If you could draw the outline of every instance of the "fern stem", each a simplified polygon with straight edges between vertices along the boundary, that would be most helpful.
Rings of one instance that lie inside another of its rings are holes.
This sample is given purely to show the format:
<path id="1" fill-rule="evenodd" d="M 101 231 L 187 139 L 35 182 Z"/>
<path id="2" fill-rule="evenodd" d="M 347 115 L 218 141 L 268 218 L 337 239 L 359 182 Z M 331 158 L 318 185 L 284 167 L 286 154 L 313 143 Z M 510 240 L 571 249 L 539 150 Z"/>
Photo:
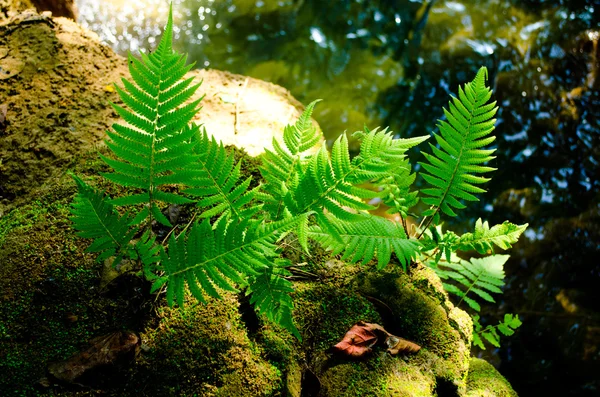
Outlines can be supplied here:
<path id="1" fill-rule="evenodd" d="M 419 228 L 421 231 L 417 238 L 417 240 L 420 239 L 429 226 L 433 220 L 435 215 L 439 209 L 439 207 L 438 207 L 432 216 L 428 217 L 427 216 L 423 218 L 419 226 Z M 422 225 L 427 218 L 429 220 L 424 228 L 422 228 Z"/>

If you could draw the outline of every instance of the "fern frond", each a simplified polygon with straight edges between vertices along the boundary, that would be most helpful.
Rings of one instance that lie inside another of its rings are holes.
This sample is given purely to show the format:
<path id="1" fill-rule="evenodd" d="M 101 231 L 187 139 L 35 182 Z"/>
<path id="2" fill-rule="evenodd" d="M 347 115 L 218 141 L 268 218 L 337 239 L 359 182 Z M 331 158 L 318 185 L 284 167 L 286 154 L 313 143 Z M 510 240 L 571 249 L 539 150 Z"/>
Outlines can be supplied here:
<path id="1" fill-rule="evenodd" d="M 249 219 L 260 210 L 260 206 L 254 203 L 250 204 L 253 200 L 255 195 L 255 190 L 248 190 L 252 179 L 249 177 L 240 182 L 240 171 L 241 161 L 234 165 L 234 153 L 226 151 L 222 143 L 216 141 L 214 137 L 210 137 L 204 130 L 199 138 L 198 153 L 198 173 L 190 184 L 194 187 L 184 190 L 188 194 L 200 198 L 197 205 L 205 209 L 199 217 L 204 218 L 210 218 L 218 215 L 220 219 L 224 217 L 231 217 L 237 219 Z"/>
<path id="2" fill-rule="evenodd" d="M 503 320 L 494 326 L 488 326 L 484 328 L 481 324 L 477 315 L 473 316 L 473 323 L 474 327 L 473 338 L 473 345 L 477 346 L 484 350 L 486 349 L 483 341 L 484 339 L 495 347 L 500 348 L 500 335 L 498 331 L 503 335 L 510 336 L 514 334 L 514 330 L 521 326 L 522 323 L 518 316 L 510 313 L 506 313 Z"/>
<path id="3" fill-rule="evenodd" d="M 170 13 L 165 32 L 155 52 L 148 54 L 142 54 L 141 61 L 129 55 L 129 68 L 133 81 L 123 80 L 123 88 L 116 86 L 117 91 L 125 107 L 112 104 L 116 112 L 123 118 L 127 125 L 115 124 L 112 131 L 107 131 L 108 137 L 106 143 L 114 157 L 100 156 L 115 172 L 101 174 L 108 179 L 118 184 L 139 189 L 144 193 L 137 193 L 132 197 L 115 198 L 114 205 L 131 205 L 138 204 L 145 200 L 152 209 L 157 208 L 153 201 L 164 201 L 168 203 L 187 203 L 193 201 L 181 196 L 177 198 L 160 190 L 162 186 L 175 183 L 189 184 L 195 174 L 194 167 L 197 157 L 194 151 L 194 140 L 198 132 L 198 127 L 188 125 L 198 109 L 199 100 L 185 104 L 201 84 L 191 85 L 192 79 L 180 80 L 194 65 L 186 65 L 187 57 L 174 52 L 172 48 L 172 14 Z M 164 217 L 156 217 L 163 224 Z M 155 214 L 156 210 L 149 212 Z"/>
<path id="4" fill-rule="evenodd" d="M 229 291 L 237 291 L 233 284 L 241 284 L 250 276 L 257 276 L 259 270 L 271 267 L 272 259 L 277 256 L 275 241 L 279 234 L 296 226 L 297 220 L 293 219 L 265 224 L 255 221 L 246 220 L 229 222 L 219 222 L 214 229 L 206 218 L 203 222 L 194 224 L 187 236 L 183 233 L 176 237 L 171 235 L 168 246 L 168 251 L 163 253 L 161 263 L 164 268 L 165 276 L 155 282 L 161 285 L 167 282 L 167 302 L 171 307 L 176 300 L 179 305 L 183 305 L 186 284 L 194 297 L 202 302 L 206 302 L 205 295 L 220 298 L 218 288 Z"/>
<path id="5" fill-rule="evenodd" d="M 75 175 L 71 174 L 77 185 L 78 191 L 71 205 L 72 221 L 79 237 L 95 239 L 93 243 L 87 248 L 86 252 L 98 252 L 97 262 L 101 262 L 110 257 L 115 257 L 112 264 L 118 264 L 130 251 L 129 243 L 138 230 L 130 227 L 131 219 L 129 214 L 119 215 L 109 202 L 109 198 L 99 191 L 89 186 L 81 179 Z"/>
<path id="6" fill-rule="evenodd" d="M 506 221 L 500 225 L 496 225 L 490 228 L 488 222 L 483 222 L 480 217 L 476 223 L 474 233 L 466 233 L 461 236 L 454 247 L 456 249 L 465 251 L 474 250 L 482 254 L 492 251 L 494 245 L 502 249 L 510 249 L 513 244 L 517 242 L 520 236 L 527 228 L 528 224 L 520 225 L 516 225 Z"/>
<path id="7" fill-rule="evenodd" d="M 261 174 L 266 183 L 263 187 L 265 195 L 261 197 L 265 203 L 265 208 L 271 215 L 273 219 L 281 219 L 284 209 L 284 198 L 289 191 L 296 188 L 300 178 L 306 170 L 306 157 L 303 153 L 315 147 L 323 138 L 312 123 L 311 116 L 315 106 L 320 100 L 315 100 L 307 106 L 296 123 L 285 127 L 283 135 L 283 147 L 275 137 L 273 142 L 273 151 L 266 149 L 262 157 L 263 163 L 260 168 Z"/>
<path id="8" fill-rule="evenodd" d="M 341 241 L 329 233 L 324 232 L 320 227 L 314 226 L 310 227 L 308 235 L 327 249 L 332 250 L 334 255 L 344 252 L 341 259 L 354 263 L 360 261 L 364 264 L 377 257 L 379 271 L 389 263 L 392 252 L 395 252 L 405 271 L 408 264 L 418 256 L 420 248 L 420 244 L 418 240 L 407 237 L 402 225 L 377 216 L 363 215 L 361 220 L 353 222 L 342 222 L 331 216 L 327 216 L 327 221 L 337 229 L 337 234 L 341 237 Z"/>
<path id="9" fill-rule="evenodd" d="M 449 110 L 443 109 L 448 121 L 439 121 L 440 134 L 434 135 L 439 148 L 430 144 L 432 154 L 424 153 L 427 161 L 420 163 L 424 169 L 422 176 L 431 187 L 421 191 L 430 197 L 421 198 L 423 202 L 432 206 L 424 215 L 431 216 L 430 222 L 439 223 L 439 211 L 451 217 L 456 216 L 454 209 L 461 209 L 466 207 L 460 200 L 471 201 L 478 200 L 475 194 L 486 192 L 479 185 L 491 180 L 481 175 L 496 169 L 481 164 L 492 160 L 495 149 L 483 149 L 495 140 L 495 136 L 490 135 L 494 129 L 496 107 L 494 102 L 487 104 L 493 92 L 486 86 L 487 68 L 481 67 L 473 81 L 460 88 L 458 98 L 453 97 L 449 104 Z"/>
<path id="10" fill-rule="evenodd" d="M 502 293 L 500 287 L 504 285 L 504 272 L 503 267 L 510 255 L 493 255 L 483 258 L 473 258 L 469 261 L 461 260 L 457 262 L 441 262 L 437 265 L 428 263 L 443 281 L 444 289 L 460 298 L 458 305 L 464 300 L 474 311 L 480 311 L 480 304 L 472 297 L 475 295 L 484 300 L 490 302 L 495 302 L 490 293 Z M 456 285 L 447 283 L 446 280 L 450 280 L 462 285 L 462 288 Z"/>
<path id="11" fill-rule="evenodd" d="M 381 194 L 358 186 L 372 180 L 377 180 L 388 176 L 394 169 L 396 164 L 404 158 L 405 149 L 399 144 L 399 140 L 394 140 L 390 132 L 375 130 L 357 134 L 362 140 L 360 154 L 350 160 L 347 135 L 343 133 L 333 144 L 330 157 L 324 144 L 318 153 L 311 157 L 307 171 L 303 174 L 296 190 L 292 192 L 293 200 L 297 205 L 291 210 L 300 213 L 311 211 L 321 212 L 325 210 L 337 218 L 343 220 L 358 220 L 362 219 L 359 212 L 375 208 L 361 200 L 380 196 Z"/>
<path id="12" fill-rule="evenodd" d="M 402 163 L 398 165 L 394 174 L 382 179 L 376 184 L 382 191 L 382 202 L 391 208 L 385 212 L 389 214 L 400 214 L 401 218 L 406 218 L 409 214 L 411 208 L 415 206 L 419 200 L 418 195 L 418 191 L 409 191 L 416 178 L 416 173 L 411 173 L 411 167 L 407 158 Z"/>
<path id="13" fill-rule="evenodd" d="M 267 268 L 260 269 L 257 276 L 251 278 L 247 292 L 251 294 L 250 303 L 254 305 L 256 310 L 263 314 L 271 321 L 281 325 L 301 341 L 302 339 L 300 334 L 294 323 L 292 314 L 293 306 L 292 300 L 290 294 L 293 292 L 292 283 L 283 277 L 292 275 L 285 268 L 283 264 L 276 260 L 274 264 Z"/>

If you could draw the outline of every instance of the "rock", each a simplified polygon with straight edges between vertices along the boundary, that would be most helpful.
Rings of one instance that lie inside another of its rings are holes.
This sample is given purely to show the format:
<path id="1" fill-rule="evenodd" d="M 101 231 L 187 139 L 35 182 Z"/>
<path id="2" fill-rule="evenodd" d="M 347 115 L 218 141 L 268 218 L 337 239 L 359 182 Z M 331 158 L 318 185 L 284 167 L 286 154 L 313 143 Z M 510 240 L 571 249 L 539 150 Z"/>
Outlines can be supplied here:
<path id="1" fill-rule="evenodd" d="M 484 360 L 474 357 L 470 359 L 469 368 L 469 373 L 467 379 L 467 391 L 464 397 L 516 397 L 517 393 L 512 388 L 506 379 L 490 364 Z"/>
<path id="2" fill-rule="evenodd" d="M 47 189 L 52 184 L 85 153 L 104 147 L 105 132 L 118 118 L 109 103 L 121 101 L 112 85 L 129 75 L 126 59 L 116 54 L 108 47 L 100 43 L 97 35 L 81 27 L 69 19 L 43 17 L 30 12 L 13 17 L 13 21 L 0 27 L 0 54 L 6 54 L 0 60 L 0 71 L 6 71 L 0 80 L 0 105 L 7 104 L 5 127 L 0 137 L 0 208 L 5 212 L 28 200 L 32 191 L 39 188 Z M 304 107 L 281 87 L 255 79 L 215 70 L 193 70 L 188 75 L 204 81 L 193 100 L 205 95 L 201 110 L 194 121 L 204 124 L 208 132 L 227 144 L 242 147 L 254 157 L 271 145 L 272 137 L 282 135 L 284 126 L 295 121 Z"/>

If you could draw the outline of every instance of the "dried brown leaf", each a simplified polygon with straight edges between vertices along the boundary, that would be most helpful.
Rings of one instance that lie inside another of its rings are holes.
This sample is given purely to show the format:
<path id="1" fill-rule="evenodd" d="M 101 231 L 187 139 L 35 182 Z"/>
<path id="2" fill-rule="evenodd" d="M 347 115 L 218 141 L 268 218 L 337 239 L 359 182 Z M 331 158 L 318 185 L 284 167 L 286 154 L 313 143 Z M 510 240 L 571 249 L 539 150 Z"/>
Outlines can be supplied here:
<path id="1" fill-rule="evenodd" d="M 387 350 L 391 355 L 395 355 L 401 353 L 414 353 L 418 352 L 422 347 L 417 344 L 402 338 L 392 335 L 391 335 L 386 339 L 385 343 L 388 348 Z"/>
<path id="2" fill-rule="evenodd" d="M 136 351 L 140 341 L 135 333 L 127 331 L 121 331 L 94 338 L 90 341 L 91 347 L 74 355 L 67 360 L 50 364 L 47 369 L 51 375 L 60 380 L 70 383 L 74 383 L 74 381 L 86 372 L 99 366 L 113 363 L 118 359 L 125 355 Z"/>
<path id="3" fill-rule="evenodd" d="M 384 329 L 381 325 L 372 323 L 358 322 L 347 332 L 342 340 L 332 348 L 333 350 L 347 356 L 357 358 L 365 356 L 372 351 L 372 347 L 376 345 L 380 340 L 384 340 L 383 344 L 387 347 L 387 352 L 394 355 L 401 353 L 415 353 L 419 351 L 421 347 L 415 343 L 391 334 Z"/>

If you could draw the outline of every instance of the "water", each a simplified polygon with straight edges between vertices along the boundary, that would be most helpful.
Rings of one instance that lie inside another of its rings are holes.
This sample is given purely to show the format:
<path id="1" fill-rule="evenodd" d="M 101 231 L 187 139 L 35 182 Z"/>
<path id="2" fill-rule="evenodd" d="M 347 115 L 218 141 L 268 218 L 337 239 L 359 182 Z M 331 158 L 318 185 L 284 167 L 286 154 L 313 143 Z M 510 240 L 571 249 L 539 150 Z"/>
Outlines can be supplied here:
<path id="1" fill-rule="evenodd" d="M 324 98 L 314 114 L 330 141 L 343 132 L 381 125 L 390 127 L 403 137 L 431 133 L 450 94 L 461 84 L 471 79 L 481 65 L 487 66 L 499 106 L 497 133 L 498 157 L 491 166 L 499 168 L 482 201 L 461 215 L 462 223 L 453 222 L 456 231 L 464 231 L 480 215 L 494 224 L 507 220 L 531 225 L 507 265 L 508 283 L 503 300 L 484 317 L 494 323 L 505 312 L 518 312 L 525 323 L 515 336 L 504 340 L 501 349 L 485 353 L 522 396 L 553 395 L 578 396 L 597 395 L 600 384 L 600 271 L 600 179 L 600 3 L 592 1 L 443 1 L 425 2 L 414 0 L 347 1 L 297 0 L 183 0 L 174 2 L 175 26 L 175 46 L 202 67 L 223 69 L 271 81 L 287 88 L 302 102 Z M 167 1 L 139 0 L 135 2 L 79 0 L 80 23 L 91 28 L 120 53 L 154 47 L 166 21 Z M 415 164 L 420 154 L 412 153 Z"/>

